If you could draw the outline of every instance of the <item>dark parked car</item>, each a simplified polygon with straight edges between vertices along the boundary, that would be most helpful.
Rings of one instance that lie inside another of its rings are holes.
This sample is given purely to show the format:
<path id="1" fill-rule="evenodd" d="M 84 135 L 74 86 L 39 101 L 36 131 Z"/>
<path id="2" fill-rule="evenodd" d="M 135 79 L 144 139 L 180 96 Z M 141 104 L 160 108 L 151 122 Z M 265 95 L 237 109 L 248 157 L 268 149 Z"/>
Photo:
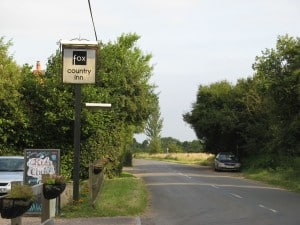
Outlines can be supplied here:
<path id="1" fill-rule="evenodd" d="M 215 170 L 218 171 L 223 170 L 240 171 L 241 167 L 241 163 L 239 161 L 238 157 L 234 154 L 230 152 L 221 152 L 216 155 L 214 163 L 215 165 Z"/>
<path id="2" fill-rule="evenodd" d="M 6 194 L 11 188 L 11 182 L 14 181 L 19 181 L 23 182 L 24 170 L 24 157 L 22 156 L 0 156 L 0 195 Z"/>

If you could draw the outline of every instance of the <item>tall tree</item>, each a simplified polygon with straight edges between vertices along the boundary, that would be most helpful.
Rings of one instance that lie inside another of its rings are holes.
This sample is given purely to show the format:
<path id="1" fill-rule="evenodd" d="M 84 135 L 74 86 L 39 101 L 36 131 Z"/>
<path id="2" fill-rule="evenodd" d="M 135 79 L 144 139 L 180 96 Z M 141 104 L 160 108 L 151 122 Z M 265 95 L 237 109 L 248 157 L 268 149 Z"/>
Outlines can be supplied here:
<path id="1" fill-rule="evenodd" d="M 160 109 L 159 104 L 158 97 L 154 103 L 154 109 L 149 118 L 146 125 L 145 132 L 145 133 L 149 140 L 149 152 L 152 153 L 157 153 L 162 151 L 161 146 L 161 133 L 163 125 L 163 120 L 161 117 Z"/>
<path id="2" fill-rule="evenodd" d="M 300 132 L 300 64 L 300 38 L 293 38 L 287 35 L 278 37 L 277 45 L 275 49 L 267 49 L 262 52 L 262 56 L 256 57 L 256 61 L 253 66 L 255 71 L 255 75 L 259 81 L 259 88 L 261 96 L 267 100 L 268 104 L 268 114 L 271 125 L 268 131 L 272 136 L 266 147 L 269 151 L 286 154 L 300 154 L 300 144 L 299 140 Z"/>
<path id="3" fill-rule="evenodd" d="M 0 97 L 0 153 L 4 154 L 13 150 L 21 150 L 24 142 L 24 138 L 23 133 L 18 131 L 24 129 L 28 126 L 28 121 L 25 116 L 23 112 L 23 108 L 20 99 L 21 95 L 19 91 L 20 87 L 21 75 L 21 68 L 17 65 L 12 56 L 9 55 L 9 48 L 12 44 L 10 41 L 6 42 L 2 36 L 0 39 L 0 90 L 1 88 Z"/>
<path id="4" fill-rule="evenodd" d="M 241 139 L 239 147 L 243 152 L 245 154 L 259 154 L 265 151 L 265 145 L 271 138 L 269 130 L 270 124 L 268 112 L 269 110 L 269 104 L 264 97 L 260 94 L 259 87 L 260 82 L 256 77 L 251 78 L 243 79 L 238 81 L 235 87 L 235 91 L 239 93 L 239 102 L 243 105 L 243 109 L 239 113 L 238 125 Z"/>
<path id="5" fill-rule="evenodd" d="M 223 81 L 207 86 L 200 86 L 198 91 L 196 103 L 194 103 L 192 111 L 183 115 L 184 121 L 190 124 L 195 131 L 198 138 L 203 141 L 205 150 L 215 153 L 222 151 L 235 151 L 239 143 L 237 121 L 238 123 L 238 117 L 237 115 L 241 109 L 241 104 L 237 101 L 236 94 L 232 85 L 225 81 Z"/>
<path id="6" fill-rule="evenodd" d="M 204 149 L 215 153 L 221 150 L 232 151 L 235 149 L 247 154 L 265 154 L 269 157 L 263 157 L 268 160 L 261 163 L 271 167 L 276 168 L 280 160 L 281 155 L 287 156 L 300 154 L 300 144 L 299 140 L 300 132 L 300 84 L 300 38 L 292 38 L 286 35 L 278 38 L 277 44 L 275 49 L 267 49 L 263 51 L 261 56 L 256 57 L 256 60 L 253 66 L 255 73 L 253 77 L 246 79 L 239 80 L 235 86 L 231 85 L 226 82 L 221 82 L 215 83 L 209 86 L 200 86 L 197 95 L 197 99 L 193 106 L 192 111 L 183 115 L 184 120 L 191 125 L 194 129 L 198 138 L 204 142 Z"/>

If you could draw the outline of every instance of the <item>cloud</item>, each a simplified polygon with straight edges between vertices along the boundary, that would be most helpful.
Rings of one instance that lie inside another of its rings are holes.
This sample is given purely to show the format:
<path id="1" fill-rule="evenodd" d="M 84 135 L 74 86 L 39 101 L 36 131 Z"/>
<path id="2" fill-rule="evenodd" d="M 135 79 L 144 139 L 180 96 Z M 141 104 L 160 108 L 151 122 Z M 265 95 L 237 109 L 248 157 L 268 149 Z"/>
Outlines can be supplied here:
<path id="1" fill-rule="evenodd" d="M 144 12 L 146 12 L 152 17 L 157 17 L 159 18 L 161 23 L 171 25 L 178 25 L 183 24 L 184 20 L 185 22 L 188 17 L 188 14 L 190 11 L 192 9 L 199 6 L 200 1 L 194 0 L 162 0 L 164 1 L 158 0 L 150 0 L 152 1 L 144 0 L 132 0 L 132 5 L 134 5 Z"/>
<path id="2" fill-rule="evenodd" d="M 133 3 L 139 5 L 139 7 L 147 8 L 149 10 L 157 11 L 176 10 L 186 10 L 194 7 L 199 4 L 200 1 L 194 0 L 163 0 L 165 1 L 157 0 L 150 0 L 152 1 L 146 0 L 133 0 Z"/>

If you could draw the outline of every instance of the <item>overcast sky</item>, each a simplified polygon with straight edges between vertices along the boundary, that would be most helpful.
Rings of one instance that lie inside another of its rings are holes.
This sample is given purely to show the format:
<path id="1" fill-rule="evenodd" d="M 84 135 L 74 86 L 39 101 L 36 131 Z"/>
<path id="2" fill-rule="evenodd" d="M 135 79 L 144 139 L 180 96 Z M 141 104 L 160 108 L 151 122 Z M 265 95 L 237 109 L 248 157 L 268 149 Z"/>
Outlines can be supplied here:
<path id="1" fill-rule="evenodd" d="M 136 33 L 142 37 L 137 44 L 146 53 L 151 53 L 153 57 L 152 62 L 154 68 L 152 81 L 158 86 L 157 90 L 160 94 L 160 104 L 164 125 L 162 133 L 162 137 L 172 137 L 183 141 L 196 139 L 194 132 L 182 119 L 182 114 L 190 111 L 192 103 L 195 102 L 197 90 L 200 84 L 205 85 L 224 80 L 234 83 L 240 78 L 245 78 L 254 74 L 251 67 L 255 59 L 265 48 L 274 48 L 278 35 L 288 34 L 296 38 L 300 33 L 300 0 L 149 0 L 90 0 L 92 7 L 98 39 L 104 42 L 114 41 L 123 33 Z M 53 55 L 58 47 L 57 42 L 61 39 L 85 38 L 91 40 L 96 40 L 89 12 L 88 0 L 50 0 L 46 1 L 36 0 L 0 0 L 0 36 L 5 36 L 6 40 L 12 39 L 14 44 L 10 51 L 19 65 L 26 63 L 34 66 L 39 59 L 45 69 L 49 55 Z M 145 136 L 139 136 L 137 140 L 142 141 Z"/>

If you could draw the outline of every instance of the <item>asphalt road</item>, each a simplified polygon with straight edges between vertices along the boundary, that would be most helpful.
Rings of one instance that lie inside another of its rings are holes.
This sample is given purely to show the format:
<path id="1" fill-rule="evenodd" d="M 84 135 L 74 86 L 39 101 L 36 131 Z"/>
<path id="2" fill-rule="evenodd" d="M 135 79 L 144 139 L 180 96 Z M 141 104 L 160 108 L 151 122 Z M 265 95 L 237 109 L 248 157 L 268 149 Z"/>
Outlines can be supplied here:
<path id="1" fill-rule="evenodd" d="M 141 216 L 141 225 L 248 225 L 300 225 L 300 195 L 253 181 L 242 178 L 239 173 L 216 172 L 207 167 L 191 166 L 148 160 L 134 160 L 134 166 L 131 172 L 138 176 L 142 177 L 145 181 L 151 196 L 149 211 L 146 215 Z"/>

